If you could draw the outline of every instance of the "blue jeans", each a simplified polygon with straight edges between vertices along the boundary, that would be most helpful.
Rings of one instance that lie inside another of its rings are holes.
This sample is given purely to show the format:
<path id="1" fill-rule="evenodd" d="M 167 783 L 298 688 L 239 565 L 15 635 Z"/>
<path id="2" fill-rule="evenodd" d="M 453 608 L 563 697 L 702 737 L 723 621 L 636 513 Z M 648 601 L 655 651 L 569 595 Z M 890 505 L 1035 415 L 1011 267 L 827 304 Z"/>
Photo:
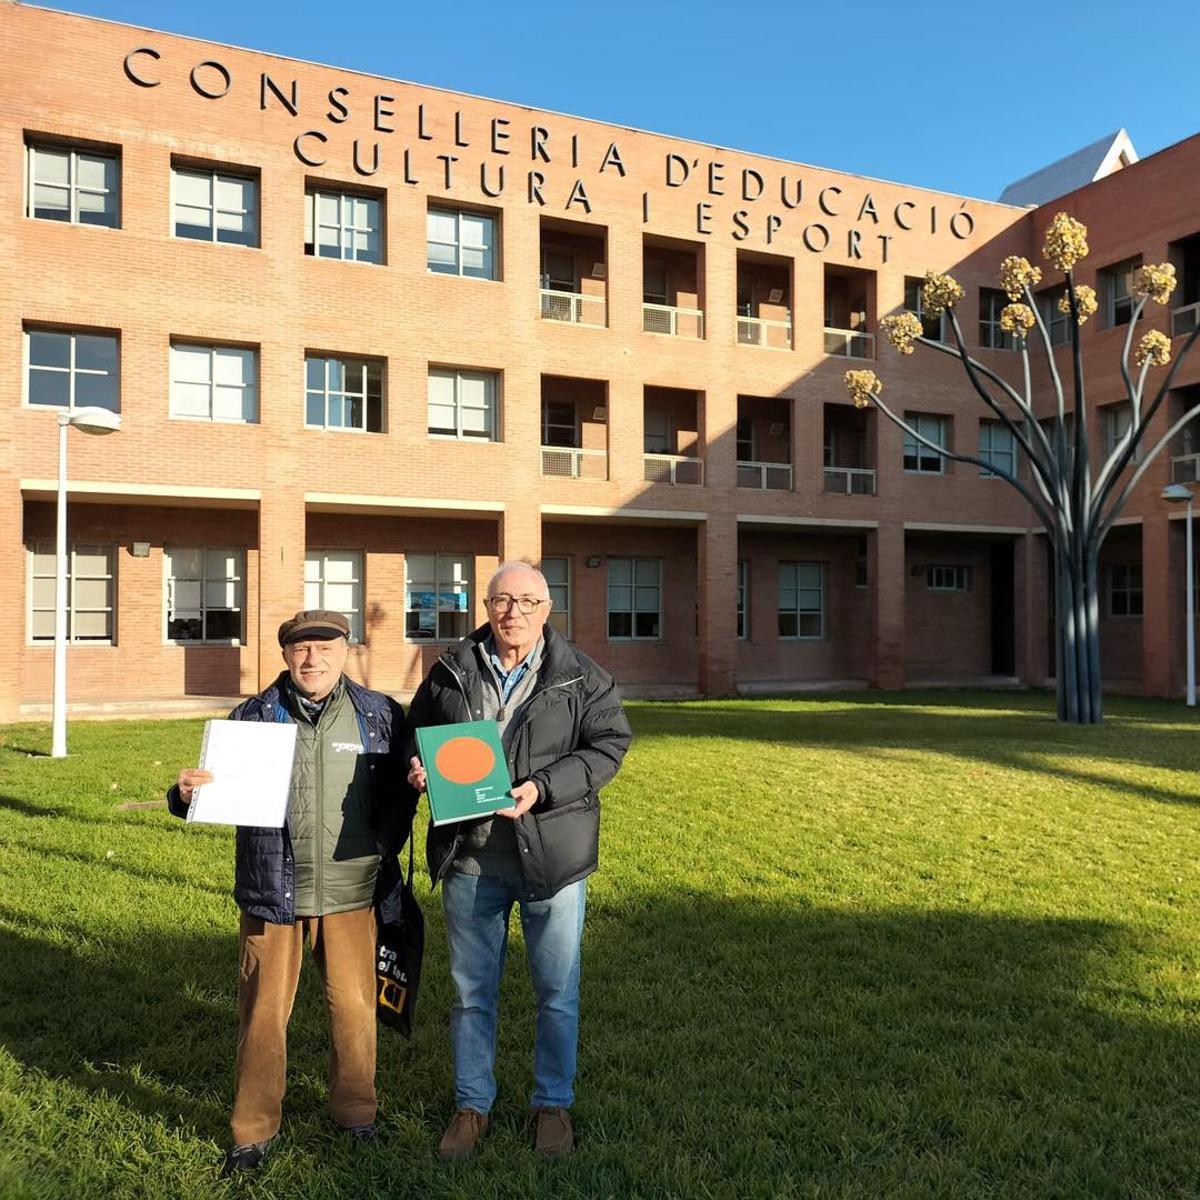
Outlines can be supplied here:
<path id="1" fill-rule="evenodd" d="M 586 899 L 586 879 L 569 885 L 549 900 L 530 901 L 522 882 L 450 871 L 443 882 L 443 903 L 447 927 L 450 967 L 457 997 L 451 1011 L 456 1107 L 488 1113 L 497 1094 L 494 1073 L 499 989 L 507 950 L 509 917 L 514 903 L 518 903 L 537 1008 L 532 1107 L 571 1107 L 578 1044 L 580 949 Z"/>

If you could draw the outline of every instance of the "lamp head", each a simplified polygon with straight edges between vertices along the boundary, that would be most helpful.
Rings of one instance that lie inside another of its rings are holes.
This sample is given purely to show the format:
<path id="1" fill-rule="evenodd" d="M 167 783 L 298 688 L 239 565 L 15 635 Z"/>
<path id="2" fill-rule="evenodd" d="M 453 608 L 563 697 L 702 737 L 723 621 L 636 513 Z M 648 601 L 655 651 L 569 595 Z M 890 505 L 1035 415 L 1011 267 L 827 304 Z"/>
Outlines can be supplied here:
<path id="1" fill-rule="evenodd" d="M 90 434 L 101 435 L 116 432 L 122 427 L 120 414 L 99 407 L 92 406 L 74 409 L 64 422 Z"/>
<path id="2" fill-rule="evenodd" d="M 1192 498 L 1192 490 L 1185 485 L 1177 483 L 1167 485 L 1163 489 L 1161 495 L 1163 499 L 1169 502 L 1189 502 Z"/>

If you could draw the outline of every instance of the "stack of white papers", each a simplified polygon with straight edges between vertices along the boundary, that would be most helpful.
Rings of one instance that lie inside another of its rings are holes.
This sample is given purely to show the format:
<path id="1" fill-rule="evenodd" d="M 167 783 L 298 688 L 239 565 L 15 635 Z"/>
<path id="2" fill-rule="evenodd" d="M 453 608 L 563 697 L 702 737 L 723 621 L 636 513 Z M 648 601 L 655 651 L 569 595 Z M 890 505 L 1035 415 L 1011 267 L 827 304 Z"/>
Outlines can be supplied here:
<path id="1" fill-rule="evenodd" d="M 266 827 L 281 827 L 285 824 L 295 750 L 297 728 L 295 724 L 221 720 L 206 721 L 199 766 L 213 773 L 213 781 L 196 789 L 186 818 L 190 822 Z"/>

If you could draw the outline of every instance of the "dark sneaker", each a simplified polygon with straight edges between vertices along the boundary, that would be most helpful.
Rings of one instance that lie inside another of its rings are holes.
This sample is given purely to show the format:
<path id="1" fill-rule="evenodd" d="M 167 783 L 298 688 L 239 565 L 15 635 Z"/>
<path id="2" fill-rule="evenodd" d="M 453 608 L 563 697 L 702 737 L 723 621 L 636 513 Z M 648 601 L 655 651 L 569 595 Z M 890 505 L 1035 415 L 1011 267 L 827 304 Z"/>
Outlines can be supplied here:
<path id="1" fill-rule="evenodd" d="M 538 1154 L 545 1159 L 556 1159 L 571 1153 L 574 1148 L 574 1137 L 572 1123 L 568 1110 L 560 1107 L 542 1107 L 534 1110 L 536 1125 L 535 1143 Z"/>
<path id="2" fill-rule="evenodd" d="M 221 1179 L 229 1177 L 237 1172 L 258 1169 L 262 1164 L 268 1148 L 275 1138 L 271 1138 L 260 1142 L 234 1145 L 227 1153 L 220 1175 Z"/>
<path id="3" fill-rule="evenodd" d="M 345 1134 L 359 1143 L 369 1143 L 375 1140 L 377 1136 L 377 1129 L 374 1124 L 369 1123 L 342 1128 Z"/>
<path id="4" fill-rule="evenodd" d="M 469 1159 L 476 1153 L 482 1140 L 488 1132 L 490 1121 L 488 1115 L 469 1109 L 461 1109 L 456 1111 L 439 1144 L 438 1155 L 443 1161 L 453 1161 Z"/>

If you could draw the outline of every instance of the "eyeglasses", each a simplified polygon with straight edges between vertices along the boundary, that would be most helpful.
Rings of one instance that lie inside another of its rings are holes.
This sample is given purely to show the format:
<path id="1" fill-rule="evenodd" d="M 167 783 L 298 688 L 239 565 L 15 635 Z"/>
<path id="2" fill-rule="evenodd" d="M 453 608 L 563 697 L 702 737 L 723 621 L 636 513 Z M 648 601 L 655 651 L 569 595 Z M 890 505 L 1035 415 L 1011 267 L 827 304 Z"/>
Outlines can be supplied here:
<path id="1" fill-rule="evenodd" d="M 485 598 L 485 605 L 492 611 L 498 613 L 504 613 L 508 611 L 515 605 L 520 613 L 524 615 L 530 615 L 542 604 L 548 603 L 548 600 L 527 595 L 515 596 L 504 593 L 501 593 Z"/>

